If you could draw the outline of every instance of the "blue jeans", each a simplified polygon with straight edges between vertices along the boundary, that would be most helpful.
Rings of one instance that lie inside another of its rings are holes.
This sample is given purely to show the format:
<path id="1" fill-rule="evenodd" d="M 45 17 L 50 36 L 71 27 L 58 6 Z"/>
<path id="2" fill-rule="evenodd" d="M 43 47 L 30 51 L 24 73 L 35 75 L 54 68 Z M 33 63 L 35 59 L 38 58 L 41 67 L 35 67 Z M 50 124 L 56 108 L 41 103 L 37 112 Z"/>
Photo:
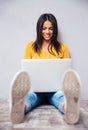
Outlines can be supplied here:
<path id="1" fill-rule="evenodd" d="M 63 115 L 64 113 L 62 106 L 64 102 L 65 101 L 63 92 L 61 90 L 57 92 L 47 92 L 43 93 L 45 92 L 41 93 L 29 92 L 26 98 L 25 104 L 27 107 L 28 108 L 25 112 L 25 114 L 26 114 L 36 107 L 42 104 L 47 102 L 52 105 L 56 107 Z"/>

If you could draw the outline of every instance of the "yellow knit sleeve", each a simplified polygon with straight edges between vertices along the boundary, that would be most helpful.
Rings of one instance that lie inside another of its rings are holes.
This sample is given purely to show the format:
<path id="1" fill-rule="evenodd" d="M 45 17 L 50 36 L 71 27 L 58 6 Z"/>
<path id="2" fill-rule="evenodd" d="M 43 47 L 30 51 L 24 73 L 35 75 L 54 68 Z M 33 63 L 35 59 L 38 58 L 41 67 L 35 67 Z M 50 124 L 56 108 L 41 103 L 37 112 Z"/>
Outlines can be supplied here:
<path id="1" fill-rule="evenodd" d="M 62 43 L 61 48 L 61 50 L 63 54 L 63 58 L 70 58 L 70 53 L 69 48 L 66 44 Z"/>
<path id="2" fill-rule="evenodd" d="M 27 44 L 24 55 L 24 59 L 31 59 L 32 57 L 32 53 L 33 49 L 32 48 L 33 42 L 31 42 Z"/>

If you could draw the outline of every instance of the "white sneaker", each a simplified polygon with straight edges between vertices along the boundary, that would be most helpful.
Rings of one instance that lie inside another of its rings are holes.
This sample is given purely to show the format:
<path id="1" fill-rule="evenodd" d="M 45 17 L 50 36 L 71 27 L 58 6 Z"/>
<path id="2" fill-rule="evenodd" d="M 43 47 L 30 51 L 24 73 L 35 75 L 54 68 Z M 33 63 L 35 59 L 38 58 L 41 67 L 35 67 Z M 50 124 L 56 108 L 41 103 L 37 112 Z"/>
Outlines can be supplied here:
<path id="1" fill-rule="evenodd" d="M 80 90 L 81 84 L 81 82 L 79 76 L 76 71 L 75 71 L 71 69 L 70 69 L 66 71 L 63 76 L 62 86 L 64 94 L 65 94 L 66 102 L 66 106 L 65 117 L 65 121 L 70 124 L 74 124 L 78 122 L 79 118 L 79 105 L 80 99 L 79 101 L 80 97 L 80 93 L 81 89 Z"/>
<path id="2" fill-rule="evenodd" d="M 13 124 L 17 124 L 22 122 L 24 117 L 25 104 L 25 100 L 26 96 L 29 91 L 30 87 L 30 81 L 28 73 L 25 71 L 21 71 L 17 73 L 14 77 L 11 84 L 11 95 L 10 114 L 11 121 Z"/>

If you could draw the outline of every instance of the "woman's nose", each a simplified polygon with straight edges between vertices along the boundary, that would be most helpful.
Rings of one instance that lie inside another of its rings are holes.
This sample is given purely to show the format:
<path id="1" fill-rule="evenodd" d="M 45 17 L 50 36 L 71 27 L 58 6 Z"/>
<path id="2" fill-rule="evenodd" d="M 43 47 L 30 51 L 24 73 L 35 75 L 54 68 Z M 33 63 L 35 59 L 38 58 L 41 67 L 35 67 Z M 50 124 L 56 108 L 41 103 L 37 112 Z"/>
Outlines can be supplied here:
<path id="1" fill-rule="evenodd" d="M 49 33 L 49 29 L 47 29 L 46 32 Z"/>

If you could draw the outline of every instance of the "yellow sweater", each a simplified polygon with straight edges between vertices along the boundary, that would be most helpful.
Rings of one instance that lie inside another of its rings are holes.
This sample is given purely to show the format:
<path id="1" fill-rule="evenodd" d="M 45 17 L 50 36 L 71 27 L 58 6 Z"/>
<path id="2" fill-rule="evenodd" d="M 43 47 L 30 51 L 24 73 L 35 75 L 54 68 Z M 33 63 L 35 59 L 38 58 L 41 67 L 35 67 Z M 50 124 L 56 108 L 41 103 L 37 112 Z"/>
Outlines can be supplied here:
<path id="1" fill-rule="evenodd" d="M 32 46 L 34 43 L 35 42 L 32 42 L 28 43 L 28 44 L 26 48 L 24 58 L 27 59 L 44 59 L 57 58 L 70 58 L 69 50 L 67 45 L 63 43 L 61 43 L 61 50 L 59 54 L 58 55 L 54 48 L 52 49 L 55 55 L 50 54 L 48 51 L 49 50 L 41 50 L 41 53 L 39 54 L 34 51 Z"/>

